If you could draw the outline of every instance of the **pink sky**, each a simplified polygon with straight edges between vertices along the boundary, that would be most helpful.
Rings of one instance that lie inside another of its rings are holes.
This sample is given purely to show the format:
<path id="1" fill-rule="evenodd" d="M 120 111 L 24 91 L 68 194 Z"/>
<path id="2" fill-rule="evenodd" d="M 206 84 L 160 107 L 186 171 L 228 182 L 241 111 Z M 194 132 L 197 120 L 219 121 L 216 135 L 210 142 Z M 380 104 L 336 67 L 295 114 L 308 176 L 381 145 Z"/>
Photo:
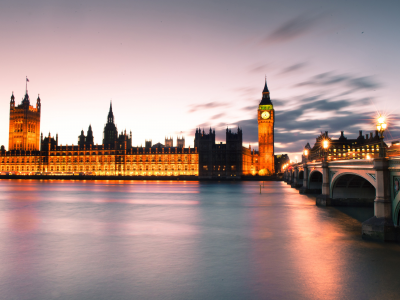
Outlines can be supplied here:
<path id="1" fill-rule="evenodd" d="M 39 92 L 42 100 L 41 131 L 46 135 L 58 133 L 60 144 L 76 144 L 81 130 L 93 126 L 95 142 L 101 144 L 103 129 L 111 100 L 118 130 L 133 131 L 133 146 L 144 144 L 145 138 L 164 143 L 164 136 L 177 136 L 181 131 L 186 138 L 186 146 L 193 145 L 194 129 L 201 124 L 223 130 L 226 126 L 235 127 L 244 120 L 256 119 L 256 109 L 245 109 L 257 105 L 260 99 L 265 74 L 267 74 L 271 98 L 277 112 L 299 109 L 300 114 L 291 114 L 295 121 L 315 119 L 320 120 L 321 126 L 285 128 L 286 120 L 277 120 L 275 152 L 298 155 L 307 141 L 313 144 L 320 131 L 325 130 L 337 135 L 340 130 L 345 130 L 351 136 L 360 129 L 371 131 L 375 124 L 359 118 L 364 113 L 367 119 L 377 109 L 391 114 L 392 140 L 400 137 L 394 129 L 397 124 L 399 87 L 398 78 L 399 21 L 397 14 L 400 3 L 393 1 L 380 4 L 375 1 L 338 1 L 326 3 L 319 1 L 254 1 L 224 1 L 215 2 L 155 1 L 150 2 L 108 1 L 60 1 L 56 4 L 51 1 L 7 1 L 0 4 L 1 69 L 0 74 L 0 115 L 3 129 L 0 133 L 0 143 L 8 147 L 9 100 L 13 90 L 19 105 L 25 90 L 25 76 L 29 77 L 28 91 L 33 105 Z M 344 113 L 338 108 L 326 111 L 322 108 L 303 110 L 304 99 L 316 95 L 333 103 L 344 100 L 355 105 L 346 105 L 345 113 L 357 112 L 353 128 L 325 128 L 324 121 Z M 348 76 L 337 84 L 298 84 L 315 80 L 315 75 L 328 72 L 331 77 Z M 244 126 L 244 143 L 256 146 L 255 131 Z M 290 135 L 296 136 L 306 131 L 309 135 L 292 140 Z M 366 83 L 367 88 L 357 88 L 356 82 Z"/>

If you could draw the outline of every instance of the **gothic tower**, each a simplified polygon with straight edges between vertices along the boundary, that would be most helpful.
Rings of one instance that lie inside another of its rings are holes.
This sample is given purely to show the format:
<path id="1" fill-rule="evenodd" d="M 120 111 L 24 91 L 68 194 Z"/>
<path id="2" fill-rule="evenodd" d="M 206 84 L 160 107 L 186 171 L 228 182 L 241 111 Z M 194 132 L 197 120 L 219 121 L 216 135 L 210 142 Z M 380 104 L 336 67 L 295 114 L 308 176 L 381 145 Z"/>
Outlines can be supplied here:
<path id="1" fill-rule="evenodd" d="M 103 144 L 106 145 L 114 145 L 114 144 L 118 137 L 118 132 L 116 127 L 114 123 L 114 116 L 112 110 L 112 103 L 110 103 L 110 107 L 106 125 L 105 124 L 104 133 Z"/>
<path id="2" fill-rule="evenodd" d="M 21 104 L 16 107 L 14 94 L 12 94 L 10 104 L 9 134 L 9 150 L 36 151 L 40 151 L 40 126 L 41 104 L 40 96 L 37 97 L 36 107 L 31 106 L 29 96 L 27 90 Z"/>
<path id="3" fill-rule="evenodd" d="M 86 146 L 89 148 L 91 144 L 93 147 L 94 143 L 94 140 L 92 128 L 90 123 L 87 133 L 86 140 Z"/>
<path id="4" fill-rule="evenodd" d="M 274 166 L 274 121 L 275 115 L 272 103 L 270 99 L 270 94 L 267 86 L 267 82 L 265 80 L 265 85 L 262 94 L 262 99 L 259 105 L 258 110 L 258 130 L 259 152 L 259 175 L 270 175 L 275 173 Z"/>

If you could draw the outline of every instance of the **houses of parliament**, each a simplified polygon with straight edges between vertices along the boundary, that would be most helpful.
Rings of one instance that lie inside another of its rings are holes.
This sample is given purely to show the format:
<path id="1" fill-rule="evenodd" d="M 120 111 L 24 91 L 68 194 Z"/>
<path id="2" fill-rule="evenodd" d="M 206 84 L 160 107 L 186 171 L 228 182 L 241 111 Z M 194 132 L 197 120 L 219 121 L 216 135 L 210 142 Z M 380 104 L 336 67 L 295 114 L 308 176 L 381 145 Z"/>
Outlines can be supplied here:
<path id="1" fill-rule="evenodd" d="M 56 136 L 40 134 L 41 100 L 38 95 L 35 107 L 31 105 L 27 89 L 20 105 L 16 106 L 14 93 L 12 93 L 10 104 L 9 133 L 9 148 L 7 152 L 3 145 L 0 150 L 0 170 L 2 175 L 8 174 L 27 175 L 68 175 L 119 176 L 156 176 L 161 177 L 168 176 L 195 177 L 201 179 L 224 178 L 239 178 L 243 176 L 266 175 L 275 174 L 274 140 L 274 129 L 275 114 L 266 81 L 257 111 L 258 117 L 258 133 L 259 151 L 242 146 L 242 130 L 238 127 L 236 132 L 226 128 L 226 143 L 215 143 L 215 130 L 205 131 L 199 128 L 195 131 L 194 148 L 186 147 L 184 137 L 178 138 L 175 147 L 172 138 L 165 138 L 165 144 L 158 143 L 153 145 L 151 140 L 145 140 L 145 147 L 132 146 L 132 133 L 123 132 L 119 133 L 114 121 L 114 116 L 111 103 L 103 133 L 103 141 L 101 145 L 94 144 L 94 136 L 90 124 L 86 134 L 82 130 L 76 145 L 59 145 L 58 133 Z"/>

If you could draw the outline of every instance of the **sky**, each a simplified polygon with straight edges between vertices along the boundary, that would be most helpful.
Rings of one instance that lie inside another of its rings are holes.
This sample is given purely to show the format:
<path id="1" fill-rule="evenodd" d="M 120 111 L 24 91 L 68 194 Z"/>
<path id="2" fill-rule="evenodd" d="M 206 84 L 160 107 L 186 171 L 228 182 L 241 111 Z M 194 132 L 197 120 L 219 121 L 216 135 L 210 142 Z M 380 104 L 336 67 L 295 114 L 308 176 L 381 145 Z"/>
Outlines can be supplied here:
<path id="1" fill-rule="evenodd" d="M 29 78 L 28 88 L 31 104 L 35 105 L 39 93 L 42 102 L 41 130 L 45 135 L 58 133 L 60 144 L 77 144 L 79 134 L 91 124 L 94 132 L 94 142 L 100 144 L 111 100 L 117 129 L 132 131 L 134 146 L 144 145 L 145 139 L 163 143 L 166 136 L 186 136 L 186 146 L 193 146 L 195 128 L 215 128 L 218 141 L 225 142 L 225 128 L 243 128 L 243 145 L 257 148 L 257 110 L 266 77 L 276 114 L 275 127 L 275 154 L 288 153 L 292 159 L 301 154 L 307 142 L 313 147 L 316 136 L 327 130 L 332 138 L 338 138 L 342 129 L 348 138 L 356 138 L 362 129 L 364 134 L 375 129 L 375 119 L 380 112 L 388 117 L 388 129 L 385 141 L 400 140 L 399 104 L 400 36 L 399 0 L 329 0 L 282 0 L 278 1 L 256 0 L 222 0 L 182 1 L 178 0 L 142 1 L 115 0 L 109 1 L 38 0 L 34 1 L 2 0 L 0 4 L 0 120 L 1 124 L 0 143 L 8 148 L 9 102 L 13 91 L 16 98 L 16 104 L 20 104 L 25 92 L 25 76 Z"/>

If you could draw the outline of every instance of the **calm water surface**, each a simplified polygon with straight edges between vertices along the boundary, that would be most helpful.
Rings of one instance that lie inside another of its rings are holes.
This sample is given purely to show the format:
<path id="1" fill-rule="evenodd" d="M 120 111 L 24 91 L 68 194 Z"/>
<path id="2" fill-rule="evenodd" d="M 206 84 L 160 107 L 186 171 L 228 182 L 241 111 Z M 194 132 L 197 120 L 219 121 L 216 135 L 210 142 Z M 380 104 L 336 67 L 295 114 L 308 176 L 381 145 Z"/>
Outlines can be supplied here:
<path id="1" fill-rule="evenodd" d="M 282 182 L 266 182 L 260 196 L 258 182 L 222 183 L 172 182 L 88 181 L 54 181 L 0 180 L 0 299 L 269 299 L 400 299 L 400 245 L 368 242 L 361 239 L 361 222 L 374 213 L 369 209 L 343 209 L 315 207 L 315 198 L 301 195 Z"/>

